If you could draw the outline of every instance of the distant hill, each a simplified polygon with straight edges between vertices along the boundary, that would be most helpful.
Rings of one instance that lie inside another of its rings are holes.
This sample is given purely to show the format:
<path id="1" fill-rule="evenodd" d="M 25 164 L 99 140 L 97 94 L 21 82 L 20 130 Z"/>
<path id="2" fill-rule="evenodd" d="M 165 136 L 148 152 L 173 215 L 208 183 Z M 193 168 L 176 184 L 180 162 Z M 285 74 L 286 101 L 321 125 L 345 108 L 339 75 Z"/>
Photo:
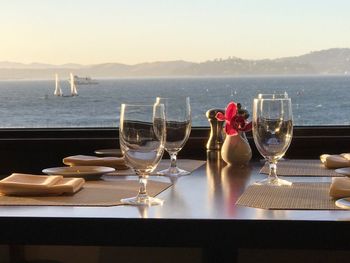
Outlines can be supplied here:
<path id="1" fill-rule="evenodd" d="M 231 57 L 227 59 L 217 59 L 199 63 L 183 61 L 173 61 L 142 63 L 133 65 L 129 65 L 117 63 L 106 63 L 86 66 L 72 63 L 61 65 L 53 65 L 37 63 L 25 64 L 13 62 L 0 62 L 0 79 L 52 79 L 54 74 L 57 73 L 68 78 L 70 72 L 80 76 L 90 76 L 94 78 L 115 77 L 146 77 L 169 76 L 227 76 L 250 75 L 283 75 L 324 74 L 350 74 L 350 48 L 335 48 L 331 49 L 316 51 L 300 56 L 280 58 L 276 59 L 248 60 L 235 57 Z"/>
<path id="2" fill-rule="evenodd" d="M 350 74 L 350 48 L 334 48 L 326 50 L 319 51 L 315 51 L 301 56 L 295 57 L 283 58 L 279 60 L 282 62 L 301 63 L 305 65 L 309 65 L 312 66 L 313 70 L 319 74 Z"/>
<path id="3" fill-rule="evenodd" d="M 69 63 L 61 65 L 55 65 L 40 63 L 32 63 L 28 64 L 13 62 L 5 61 L 1 61 L 0 64 L 0 69 L 40 69 L 59 68 L 82 68 L 86 66 L 84 66 L 79 64 Z"/>

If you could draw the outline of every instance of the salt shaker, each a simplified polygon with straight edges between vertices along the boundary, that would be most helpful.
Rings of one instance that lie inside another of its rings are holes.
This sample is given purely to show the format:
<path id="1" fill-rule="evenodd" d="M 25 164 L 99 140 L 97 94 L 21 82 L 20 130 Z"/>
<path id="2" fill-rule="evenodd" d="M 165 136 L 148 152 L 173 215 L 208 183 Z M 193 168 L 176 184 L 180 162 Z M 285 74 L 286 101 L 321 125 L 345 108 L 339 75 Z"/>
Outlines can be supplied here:
<path id="1" fill-rule="evenodd" d="M 220 121 L 219 122 L 216 118 L 217 113 L 221 112 L 221 113 L 225 114 L 225 110 L 221 109 L 209 109 L 206 113 L 206 117 L 207 117 L 210 124 L 211 129 L 210 134 L 206 147 L 208 151 L 220 151 L 222 145 L 224 141 L 223 126 L 224 122 Z"/>

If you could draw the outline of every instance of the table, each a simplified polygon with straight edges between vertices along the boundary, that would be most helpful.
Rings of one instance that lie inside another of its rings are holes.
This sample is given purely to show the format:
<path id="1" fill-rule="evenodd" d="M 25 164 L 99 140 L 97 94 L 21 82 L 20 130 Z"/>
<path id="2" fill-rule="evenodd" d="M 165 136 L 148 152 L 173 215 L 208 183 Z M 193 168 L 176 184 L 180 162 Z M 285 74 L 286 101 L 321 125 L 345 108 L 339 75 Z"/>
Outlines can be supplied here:
<path id="1" fill-rule="evenodd" d="M 350 232 L 350 211 L 329 211 L 267 210 L 235 206 L 235 202 L 249 184 L 265 176 L 258 173 L 262 164 L 258 162 L 251 162 L 248 168 L 231 168 L 214 158 L 208 160 L 206 164 L 190 175 L 179 178 L 174 185 L 158 196 L 166 201 L 163 206 L 140 208 L 128 206 L 104 207 L 0 207 L 0 220 L 1 228 L 0 243 L 14 245 L 37 245 L 42 244 L 57 245 L 140 246 L 165 247 L 194 247 L 203 248 L 204 255 L 208 262 L 223 262 L 236 257 L 235 251 L 239 248 L 248 248 L 266 249 L 276 248 L 285 249 L 350 249 L 350 242 L 342 242 L 348 239 Z M 319 181 L 328 182 L 330 178 L 288 177 L 291 181 Z M 153 177 L 157 180 L 168 180 L 168 178 Z M 217 261 L 219 254 L 222 260 Z"/>

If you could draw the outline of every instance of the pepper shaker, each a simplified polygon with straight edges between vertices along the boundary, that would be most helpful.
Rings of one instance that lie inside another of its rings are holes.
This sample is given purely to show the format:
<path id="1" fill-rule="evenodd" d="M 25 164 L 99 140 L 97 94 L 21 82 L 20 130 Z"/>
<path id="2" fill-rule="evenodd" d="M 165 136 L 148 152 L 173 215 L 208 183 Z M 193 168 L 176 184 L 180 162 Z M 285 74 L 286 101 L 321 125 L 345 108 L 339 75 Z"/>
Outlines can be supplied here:
<path id="1" fill-rule="evenodd" d="M 207 117 L 210 124 L 211 129 L 210 134 L 206 147 L 208 151 L 218 151 L 220 150 L 224 140 L 223 127 L 223 123 L 225 122 L 219 121 L 216 118 L 217 113 L 221 112 L 221 113 L 225 114 L 225 110 L 221 109 L 209 109 L 206 113 L 206 117 Z"/>

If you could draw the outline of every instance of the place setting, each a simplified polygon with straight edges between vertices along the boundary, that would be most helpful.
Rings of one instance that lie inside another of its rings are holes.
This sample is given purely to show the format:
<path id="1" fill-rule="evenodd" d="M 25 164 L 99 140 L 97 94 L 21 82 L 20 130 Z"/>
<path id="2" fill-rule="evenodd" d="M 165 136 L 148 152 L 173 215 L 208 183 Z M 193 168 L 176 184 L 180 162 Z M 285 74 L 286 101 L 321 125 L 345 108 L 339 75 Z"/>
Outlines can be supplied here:
<path id="1" fill-rule="evenodd" d="M 93 180 L 99 180 L 103 175 L 111 173 L 117 170 L 125 170 L 129 169 L 123 157 L 102 157 L 83 155 L 76 155 L 63 158 L 63 163 L 67 166 L 46 168 L 41 171 L 45 174 L 52 175 L 60 175 L 66 177 L 74 177 L 83 178 L 88 181 Z"/>
<path id="2" fill-rule="evenodd" d="M 133 195 L 139 188 L 139 182 L 136 180 L 126 180 L 122 178 L 118 180 L 112 180 L 107 175 L 119 169 L 129 169 L 125 161 L 108 157 L 105 158 L 81 155 L 67 157 L 63 159 L 63 163 L 70 166 L 46 168 L 41 171 L 47 175 L 25 174 L 14 173 L 0 181 L 0 199 L 1 205 L 30 205 L 39 206 L 43 205 L 52 206 L 114 206 L 124 204 L 120 201 L 126 197 Z M 148 183 L 148 193 L 154 197 L 172 185 L 172 183 L 153 180 Z M 105 166 L 96 166 L 98 165 L 107 165 Z"/>
<path id="3" fill-rule="evenodd" d="M 249 185 L 237 201 L 237 205 L 266 209 L 290 209 L 313 210 L 329 210 L 350 209 L 350 199 L 340 199 L 350 196 L 350 184 L 349 171 L 350 161 L 349 155 L 345 154 L 339 155 L 321 155 L 320 160 L 294 160 L 282 159 L 289 147 L 292 140 L 293 132 L 293 121 L 291 100 L 286 93 L 283 94 L 260 94 L 254 99 L 253 106 L 253 117 L 252 126 L 254 142 L 258 150 L 266 161 L 259 173 L 267 174 L 267 178 Z M 328 178 L 328 180 L 320 182 L 307 181 L 303 180 L 299 182 L 297 178 L 311 176 Z M 296 177 L 291 181 L 282 179 L 278 176 L 287 176 L 290 178 Z"/>
<path id="4" fill-rule="evenodd" d="M 350 154 L 348 153 L 337 154 L 322 154 L 319 160 L 315 159 L 314 160 L 306 159 L 286 159 L 279 161 L 279 170 L 278 172 L 280 176 L 298 176 L 325 177 L 339 177 L 346 176 L 350 174 Z M 266 163 L 261 169 L 259 173 L 268 174 L 268 165 Z"/>

